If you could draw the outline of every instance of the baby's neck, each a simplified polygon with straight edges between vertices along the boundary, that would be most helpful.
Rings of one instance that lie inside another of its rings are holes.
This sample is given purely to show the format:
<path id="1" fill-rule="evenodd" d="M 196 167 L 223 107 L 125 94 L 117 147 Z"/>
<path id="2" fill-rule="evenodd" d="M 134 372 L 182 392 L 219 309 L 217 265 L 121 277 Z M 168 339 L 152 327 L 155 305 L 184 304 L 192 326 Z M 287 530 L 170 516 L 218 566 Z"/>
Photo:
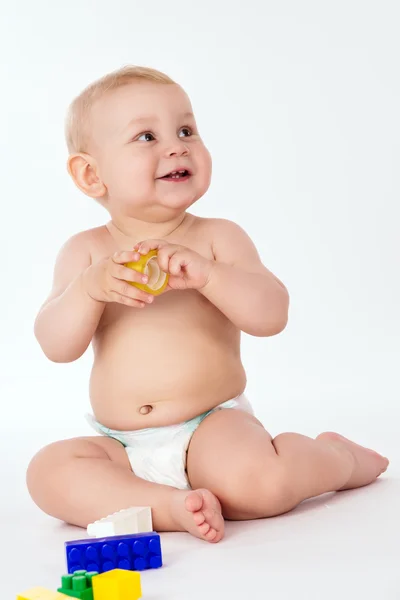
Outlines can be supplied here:
<path id="1" fill-rule="evenodd" d="M 114 239 L 123 247 L 133 246 L 138 242 L 148 239 L 165 239 L 174 234 L 176 234 L 195 218 L 190 214 L 185 212 L 167 222 L 157 223 L 146 222 L 133 219 L 123 219 L 113 218 L 105 225 Z"/>

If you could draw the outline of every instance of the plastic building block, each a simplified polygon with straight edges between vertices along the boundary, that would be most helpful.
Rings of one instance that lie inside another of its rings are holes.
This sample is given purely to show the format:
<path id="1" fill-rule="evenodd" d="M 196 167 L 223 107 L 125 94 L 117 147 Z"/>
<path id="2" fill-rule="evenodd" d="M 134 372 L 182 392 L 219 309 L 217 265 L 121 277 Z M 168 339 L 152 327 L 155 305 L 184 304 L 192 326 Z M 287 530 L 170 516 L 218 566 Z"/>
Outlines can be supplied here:
<path id="1" fill-rule="evenodd" d="M 162 558 L 160 536 L 155 532 L 150 532 L 121 536 L 117 536 L 70 541 L 65 542 L 66 558 L 68 573 L 73 573 L 80 568 L 101 573 L 115 569 L 120 569 L 136 571 L 141 571 L 147 569 L 158 568 L 162 566 Z"/>
<path id="2" fill-rule="evenodd" d="M 48 590 L 42 587 L 35 587 L 17 596 L 17 600 L 68 600 L 68 596 L 61 593 Z"/>
<path id="3" fill-rule="evenodd" d="M 161 270 L 158 264 L 157 258 L 158 250 L 154 248 L 145 255 L 141 255 L 138 261 L 125 263 L 126 267 L 133 269 L 144 275 L 148 275 L 148 280 L 147 284 L 128 281 L 128 283 L 144 291 L 153 295 L 158 295 L 162 293 L 167 286 L 169 278 L 169 274 Z"/>
<path id="4" fill-rule="evenodd" d="M 93 581 L 93 588 L 95 600 L 137 600 L 142 597 L 140 573 L 126 570 L 115 569 L 99 575 Z"/>
<path id="5" fill-rule="evenodd" d="M 62 583 L 61 587 L 57 591 L 62 593 L 69 597 L 73 597 L 82 600 L 93 600 L 93 595 L 92 580 L 94 576 L 98 575 L 98 571 L 75 570 L 73 574 L 63 575 L 61 579 Z"/>
<path id="6" fill-rule="evenodd" d="M 108 536 L 125 535 L 149 532 L 153 531 L 151 511 L 151 507 L 133 507 L 121 510 L 88 525 L 87 532 L 90 536 L 98 538 Z"/>

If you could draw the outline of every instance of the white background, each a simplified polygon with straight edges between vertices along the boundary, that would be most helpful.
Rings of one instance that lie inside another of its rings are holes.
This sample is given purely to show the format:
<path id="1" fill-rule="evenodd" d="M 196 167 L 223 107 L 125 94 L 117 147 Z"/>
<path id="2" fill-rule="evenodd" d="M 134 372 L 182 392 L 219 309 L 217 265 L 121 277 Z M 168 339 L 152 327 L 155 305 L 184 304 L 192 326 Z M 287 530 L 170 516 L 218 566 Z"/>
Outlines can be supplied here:
<path id="1" fill-rule="evenodd" d="M 55 256 L 66 239 L 77 232 L 106 222 L 107 212 L 76 189 L 67 175 L 63 123 L 68 104 L 90 81 L 125 64 L 150 66 L 166 72 L 186 89 L 192 101 L 202 136 L 213 157 L 213 180 L 209 193 L 191 208 L 196 215 L 221 217 L 237 221 L 252 237 L 264 262 L 288 287 L 291 299 L 289 324 L 284 332 L 272 338 L 243 337 L 243 359 L 248 375 L 248 394 L 260 418 L 273 435 L 289 429 L 313 436 L 325 429 L 338 430 L 389 455 L 394 468 L 398 457 L 400 292 L 399 275 L 399 166 L 400 156 L 399 9 L 396 0 L 377 2 L 356 0 L 281 2 L 179 2 L 71 0 L 67 3 L 24 0 L 2 5 L 0 16 L 1 89 L 0 104 L 1 204 L 1 287 L 0 392 L 2 415 L 0 450 L 7 489 L 22 495 L 25 463 L 38 447 L 61 436 L 91 434 L 82 416 L 89 409 L 88 382 L 92 357 L 91 349 L 75 364 L 53 364 L 44 357 L 33 335 L 33 320 L 50 289 Z"/>

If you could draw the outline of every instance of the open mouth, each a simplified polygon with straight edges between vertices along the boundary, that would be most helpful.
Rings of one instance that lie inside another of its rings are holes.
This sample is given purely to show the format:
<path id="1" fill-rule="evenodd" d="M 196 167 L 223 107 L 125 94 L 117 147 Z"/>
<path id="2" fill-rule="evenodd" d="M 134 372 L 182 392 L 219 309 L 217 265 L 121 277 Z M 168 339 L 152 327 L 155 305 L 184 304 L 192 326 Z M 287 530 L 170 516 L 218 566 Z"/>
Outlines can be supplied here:
<path id="1" fill-rule="evenodd" d="M 180 170 L 176 171 L 173 171 L 164 176 L 159 178 L 159 179 L 163 180 L 172 181 L 183 181 L 188 179 L 191 175 L 191 173 L 187 170 Z"/>

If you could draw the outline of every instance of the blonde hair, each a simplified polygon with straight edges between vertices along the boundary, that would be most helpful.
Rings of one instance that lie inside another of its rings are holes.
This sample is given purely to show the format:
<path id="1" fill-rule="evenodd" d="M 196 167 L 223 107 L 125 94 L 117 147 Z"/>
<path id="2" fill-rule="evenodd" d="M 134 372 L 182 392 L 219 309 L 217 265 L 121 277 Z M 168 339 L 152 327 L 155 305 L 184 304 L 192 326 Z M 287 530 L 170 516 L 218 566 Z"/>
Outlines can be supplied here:
<path id="1" fill-rule="evenodd" d="M 151 68 L 128 65 L 107 74 L 89 85 L 73 100 L 68 109 L 65 125 L 65 135 L 67 147 L 70 154 L 86 151 L 89 138 L 89 132 L 87 126 L 91 109 L 95 102 L 101 98 L 107 92 L 112 91 L 136 81 L 147 81 L 168 84 L 177 84 L 169 76 L 157 70 Z"/>

